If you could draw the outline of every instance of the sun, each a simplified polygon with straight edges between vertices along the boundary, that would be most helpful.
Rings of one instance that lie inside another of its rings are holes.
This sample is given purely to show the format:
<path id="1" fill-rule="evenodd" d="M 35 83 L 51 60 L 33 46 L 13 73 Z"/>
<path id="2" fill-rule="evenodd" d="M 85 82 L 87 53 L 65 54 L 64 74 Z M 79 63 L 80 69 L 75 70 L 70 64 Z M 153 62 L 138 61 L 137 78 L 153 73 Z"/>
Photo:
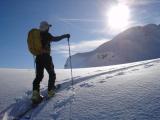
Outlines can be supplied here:
<path id="1" fill-rule="evenodd" d="M 123 4 L 119 4 L 115 6 L 112 6 L 108 12 L 107 13 L 107 24 L 109 25 L 110 29 L 112 29 L 118 31 L 123 30 L 128 27 L 129 23 L 130 15 L 130 11 L 128 7 L 129 6 L 127 6 Z"/>

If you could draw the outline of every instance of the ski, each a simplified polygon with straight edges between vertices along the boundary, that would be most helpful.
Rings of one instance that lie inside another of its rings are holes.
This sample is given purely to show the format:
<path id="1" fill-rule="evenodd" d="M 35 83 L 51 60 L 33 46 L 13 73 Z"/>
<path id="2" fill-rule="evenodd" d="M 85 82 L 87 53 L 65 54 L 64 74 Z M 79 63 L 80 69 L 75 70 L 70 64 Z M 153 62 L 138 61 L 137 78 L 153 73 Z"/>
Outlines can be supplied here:
<path id="1" fill-rule="evenodd" d="M 35 104 L 34 105 L 31 101 L 31 103 L 27 109 L 22 113 L 15 117 L 13 120 L 19 120 L 23 118 L 26 120 L 27 120 L 31 119 L 33 111 L 41 104 L 43 104 L 52 98 L 54 97 L 56 96 L 54 96 L 50 98 L 49 99 L 47 95 L 46 95 L 44 96 L 43 97 L 43 98 L 39 103 Z M 59 83 L 57 86 L 56 84 L 56 93 L 57 93 L 61 86 Z"/>

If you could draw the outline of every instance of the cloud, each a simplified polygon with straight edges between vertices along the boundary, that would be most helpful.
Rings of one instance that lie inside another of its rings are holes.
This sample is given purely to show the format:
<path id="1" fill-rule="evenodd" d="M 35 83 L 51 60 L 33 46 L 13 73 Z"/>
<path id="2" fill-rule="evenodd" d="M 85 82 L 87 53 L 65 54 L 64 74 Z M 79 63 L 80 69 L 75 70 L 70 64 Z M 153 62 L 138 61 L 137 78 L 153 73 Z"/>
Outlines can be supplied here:
<path id="1" fill-rule="evenodd" d="M 104 20 L 100 20 L 96 19 L 98 20 L 94 19 L 86 19 L 72 18 L 59 18 L 60 21 L 67 22 L 105 22 Z"/>
<path id="2" fill-rule="evenodd" d="M 72 55 L 78 53 L 87 52 L 91 51 L 95 49 L 102 44 L 110 40 L 111 39 L 100 39 L 98 40 L 92 40 L 84 41 L 77 43 L 72 43 L 71 46 L 70 45 Z M 66 45 L 60 45 L 56 46 L 53 48 L 52 49 L 54 52 L 62 54 L 65 56 L 68 56 L 68 46 Z"/>

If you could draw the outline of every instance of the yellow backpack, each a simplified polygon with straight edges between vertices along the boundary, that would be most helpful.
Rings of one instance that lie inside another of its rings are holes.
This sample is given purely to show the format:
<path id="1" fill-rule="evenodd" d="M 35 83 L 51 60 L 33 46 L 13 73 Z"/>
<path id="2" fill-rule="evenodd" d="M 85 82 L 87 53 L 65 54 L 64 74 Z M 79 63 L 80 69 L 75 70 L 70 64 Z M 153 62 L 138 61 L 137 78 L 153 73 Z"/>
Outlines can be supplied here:
<path id="1" fill-rule="evenodd" d="M 42 46 L 41 41 L 40 30 L 35 28 L 34 28 L 30 30 L 28 34 L 27 42 L 28 44 L 28 48 L 32 55 L 36 56 L 42 53 Z"/>

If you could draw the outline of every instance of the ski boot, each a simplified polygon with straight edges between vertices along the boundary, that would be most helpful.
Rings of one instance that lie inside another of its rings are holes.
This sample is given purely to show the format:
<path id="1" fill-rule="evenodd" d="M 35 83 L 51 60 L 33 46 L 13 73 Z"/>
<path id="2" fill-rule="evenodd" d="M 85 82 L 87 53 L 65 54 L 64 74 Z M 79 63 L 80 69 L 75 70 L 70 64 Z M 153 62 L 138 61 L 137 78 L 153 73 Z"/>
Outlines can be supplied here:
<path id="1" fill-rule="evenodd" d="M 34 90 L 32 94 L 32 98 L 31 99 L 33 104 L 39 104 L 42 100 L 43 98 L 44 97 L 40 95 L 39 91 L 35 90 Z"/>
<path id="2" fill-rule="evenodd" d="M 55 94 L 55 90 L 49 90 L 48 93 L 48 98 L 50 98 L 54 96 Z"/>

